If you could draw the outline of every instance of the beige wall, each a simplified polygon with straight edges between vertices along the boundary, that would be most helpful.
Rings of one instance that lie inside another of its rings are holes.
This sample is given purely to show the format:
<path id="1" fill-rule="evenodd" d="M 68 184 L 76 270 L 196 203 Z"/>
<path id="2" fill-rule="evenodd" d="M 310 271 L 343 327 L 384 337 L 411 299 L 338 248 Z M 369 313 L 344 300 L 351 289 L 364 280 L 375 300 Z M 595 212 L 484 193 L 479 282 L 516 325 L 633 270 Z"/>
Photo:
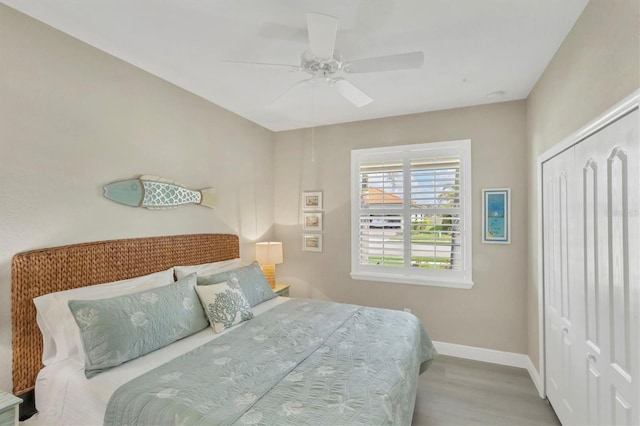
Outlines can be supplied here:
<path id="1" fill-rule="evenodd" d="M 0 4 L 0 196 L 0 389 L 11 390 L 10 261 L 14 253 L 31 249 L 94 240 L 201 232 L 227 232 L 241 234 L 242 257 L 253 259 L 253 245 L 248 242 L 270 233 L 273 221 L 273 133 L 228 112 L 210 103 L 16 12 Z M 215 186 L 218 190 L 218 207 L 214 210 L 198 206 L 187 206 L 172 210 L 152 211 L 119 205 L 102 197 L 102 186 L 115 180 L 131 178 L 143 173 L 173 178 L 192 188 Z"/>
<path id="2" fill-rule="evenodd" d="M 611 106 L 640 87 L 640 24 L 638 0 L 591 0 L 532 91 L 527 101 L 527 124 L 529 217 L 528 222 L 529 248 L 527 302 L 528 318 L 528 353 L 535 365 L 539 365 L 537 267 L 538 216 L 536 171 L 535 167 L 538 156 L 583 126 Z"/>
<path id="3" fill-rule="evenodd" d="M 527 199 L 526 192 L 525 101 L 503 103 L 322 127 L 315 130 L 315 162 L 311 160 L 311 132 L 307 129 L 276 134 L 275 193 L 275 232 L 284 245 L 285 262 L 277 267 L 278 279 L 292 283 L 291 295 L 398 309 L 409 307 L 423 321 L 434 340 L 520 353 L 526 353 L 526 207 Z M 472 139 L 473 209 L 473 289 L 465 290 L 353 280 L 349 276 L 351 255 L 350 238 L 350 150 L 358 148 L 452 140 Z M 481 244 L 481 188 L 512 187 L 513 241 L 510 245 Z M 303 252 L 301 248 L 300 199 L 302 190 L 322 190 L 324 195 L 324 249 L 322 253 Z"/>

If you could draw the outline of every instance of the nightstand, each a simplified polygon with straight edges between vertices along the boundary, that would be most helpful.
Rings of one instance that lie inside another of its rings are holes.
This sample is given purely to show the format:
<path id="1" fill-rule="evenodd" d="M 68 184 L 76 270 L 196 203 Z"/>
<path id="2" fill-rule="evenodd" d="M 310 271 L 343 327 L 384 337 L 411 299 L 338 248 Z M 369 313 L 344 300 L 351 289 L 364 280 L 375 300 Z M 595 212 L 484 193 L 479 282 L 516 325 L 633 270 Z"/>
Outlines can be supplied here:
<path id="1" fill-rule="evenodd" d="M 16 397 L 12 394 L 0 391 L 0 426 L 18 426 L 19 416 L 19 405 L 22 401 L 22 399 Z"/>
<path id="2" fill-rule="evenodd" d="M 273 291 L 279 296 L 289 297 L 289 292 L 290 284 L 277 283 L 276 284 L 275 288 L 273 288 Z"/>

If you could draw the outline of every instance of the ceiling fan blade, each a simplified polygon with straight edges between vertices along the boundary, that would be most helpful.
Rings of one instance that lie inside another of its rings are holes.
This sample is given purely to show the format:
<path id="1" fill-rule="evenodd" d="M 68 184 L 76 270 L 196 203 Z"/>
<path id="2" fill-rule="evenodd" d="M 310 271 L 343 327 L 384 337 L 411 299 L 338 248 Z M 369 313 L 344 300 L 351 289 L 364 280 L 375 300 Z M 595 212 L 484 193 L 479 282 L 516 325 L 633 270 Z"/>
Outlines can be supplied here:
<path id="1" fill-rule="evenodd" d="M 285 68 L 291 71 L 300 71 L 301 67 L 297 65 L 269 63 L 246 61 L 226 60 L 222 60 L 223 63 L 240 64 L 244 65 L 259 66 L 266 67 L 281 68 Z"/>
<path id="2" fill-rule="evenodd" d="M 313 80 L 314 79 L 310 78 L 308 79 L 304 79 L 297 82 L 293 85 L 291 86 L 285 91 L 271 102 L 270 105 L 276 105 L 279 101 L 290 93 L 292 92 L 298 87 L 302 85 L 310 83 L 313 84 Z"/>
<path id="3" fill-rule="evenodd" d="M 332 59 L 334 54 L 334 50 L 337 31 L 337 18 L 328 15 L 313 13 L 306 14 L 307 22 L 310 51 L 316 58 L 325 59 Z"/>
<path id="4" fill-rule="evenodd" d="M 362 59 L 344 63 L 342 69 L 348 73 L 360 73 L 379 72 L 400 70 L 421 68 L 424 64 L 424 53 L 421 51 L 412 52 L 385 56 Z"/>
<path id="5" fill-rule="evenodd" d="M 367 105 L 374 100 L 365 93 L 350 82 L 344 79 L 340 78 L 330 79 L 330 86 L 335 87 L 340 94 L 356 106 L 358 107 L 362 107 Z"/>

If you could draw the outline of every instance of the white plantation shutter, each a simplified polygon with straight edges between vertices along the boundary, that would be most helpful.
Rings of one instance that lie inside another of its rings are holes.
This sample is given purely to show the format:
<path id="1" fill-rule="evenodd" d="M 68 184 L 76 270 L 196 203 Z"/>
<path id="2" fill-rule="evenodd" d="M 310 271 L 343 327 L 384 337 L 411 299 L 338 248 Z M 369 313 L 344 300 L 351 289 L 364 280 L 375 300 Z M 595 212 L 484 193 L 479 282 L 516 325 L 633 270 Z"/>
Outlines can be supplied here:
<path id="1" fill-rule="evenodd" d="M 470 166 L 470 141 L 448 142 L 357 150 L 352 151 L 352 277 L 358 279 L 377 280 L 418 284 L 442 285 L 467 288 L 471 287 Z"/>
<path id="2" fill-rule="evenodd" d="M 360 222 L 361 234 L 360 241 L 360 264 L 370 264 L 383 265 L 391 267 L 402 267 L 404 263 L 404 248 L 402 240 L 403 229 L 402 216 L 398 215 L 360 215 Z"/>
<path id="3" fill-rule="evenodd" d="M 404 263 L 404 245 L 402 240 L 404 229 L 402 209 L 403 200 L 402 196 L 404 182 L 402 161 L 388 161 L 365 163 L 361 163 L 359 180 L 360 190 L 360 205 L 362 210 L 359 218 L 360 240 L 359 250 L 360 264 L 366 264 L 383 265 L 391 267 L 402 267 Z"/>
<path id="4" fill-rule="evenodd" d="M 411 190 L 411 246 L 412 266 L 419 267 L 460 270 L 464 267 L 461 246 L 460 171 L 460 156 L 439 158 L 422 158 L 410 160 L 412 185 Z"/>

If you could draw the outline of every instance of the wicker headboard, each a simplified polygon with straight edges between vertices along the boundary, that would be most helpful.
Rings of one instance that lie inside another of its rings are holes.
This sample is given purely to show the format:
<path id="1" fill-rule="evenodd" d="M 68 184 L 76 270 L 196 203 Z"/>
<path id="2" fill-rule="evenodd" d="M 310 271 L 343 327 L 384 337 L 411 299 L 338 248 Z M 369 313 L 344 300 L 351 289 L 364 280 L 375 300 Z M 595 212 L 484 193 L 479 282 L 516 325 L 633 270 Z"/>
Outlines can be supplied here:
<path id="1" fill-rule="evenodd" d="M 85 243 L 37 250 L 16 254 L 12 261 L 12 307 L 13 390 L 18 396 L 34 389 L 37 374 L 42 366 L 42 337 L 36 322 L 36 311 L 32 299 L 48 293 L 131 278 L 167 269 L 177 265 L 192 265 L 231 259 L 239 257 L 239 239 L 237 235 L 223 234 L 195 234 L 115 240 Z"/>

